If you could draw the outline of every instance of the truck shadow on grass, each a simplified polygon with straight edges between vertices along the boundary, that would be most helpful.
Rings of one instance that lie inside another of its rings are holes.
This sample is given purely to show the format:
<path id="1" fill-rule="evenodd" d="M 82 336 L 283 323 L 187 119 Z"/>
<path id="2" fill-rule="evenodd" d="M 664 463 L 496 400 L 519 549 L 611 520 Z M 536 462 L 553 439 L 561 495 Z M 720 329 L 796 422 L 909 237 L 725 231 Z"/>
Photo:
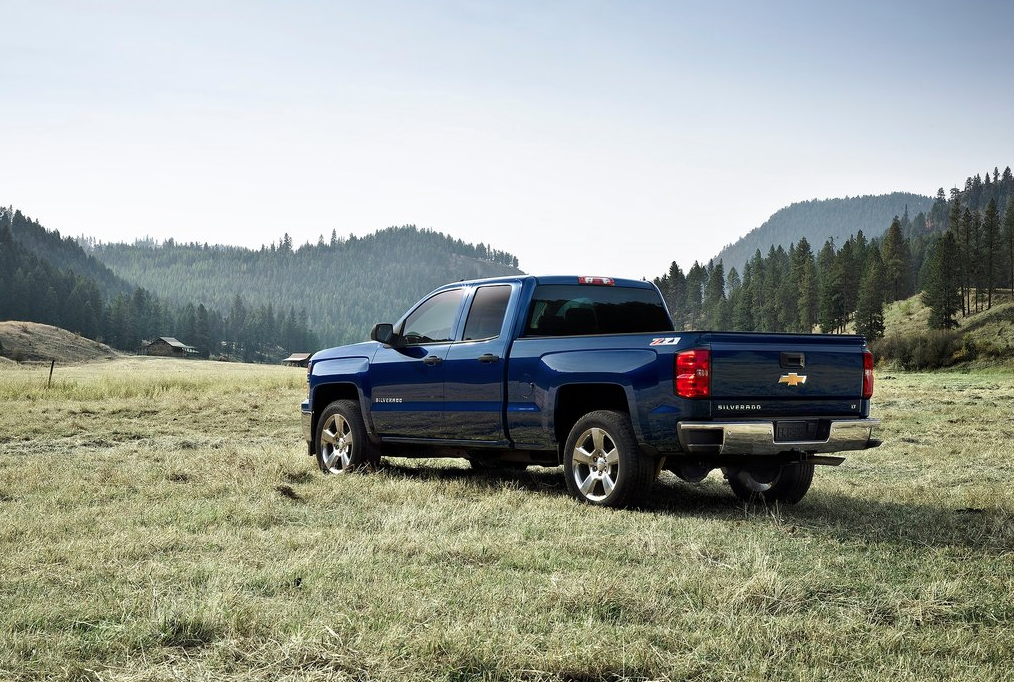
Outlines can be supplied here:
<path id="1" fill-rule="evenodd" d="M 893 502 L 813 489 L 798 505 L 766 504 L 760 499 L 745 503 L 735 498 L 725 482 L 713 477 L 699 484 L 689 484 L 664 472 L 641 505 L 624 513 L 660 514 L 730 522 L 746 520 L 774 524 L 797 532 L 833 539 L 843 543 L 884 544 L 899 546 L 951 547 L 998 555 L 1014 552 L 1014 513 L 1008 508 L 952 508 L 917 502 Z M 553 497 L 569 497 L 561 468 L 530 467 L 525 470 L 478 471 L 466 468 L 431 467 L 420 464 L 405 465 L 392 463 L 384 467 L 384 475 L 417 480 L 446 481 L 465 481 L 475 486 L 498 490 L 506 485 L 538 495 Z"/>

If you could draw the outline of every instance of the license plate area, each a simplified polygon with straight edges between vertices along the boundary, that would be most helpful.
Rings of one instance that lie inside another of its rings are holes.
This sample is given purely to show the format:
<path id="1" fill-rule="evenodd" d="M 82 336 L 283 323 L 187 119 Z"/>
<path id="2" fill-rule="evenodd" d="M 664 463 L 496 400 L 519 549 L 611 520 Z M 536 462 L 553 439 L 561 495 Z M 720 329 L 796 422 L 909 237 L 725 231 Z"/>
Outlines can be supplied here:
<path id="1" fill-rule="evenodd" d="M 777 421 L 775 424 L 775 442 L 796 442 L 815 441 L 820 440 L 819 435 L 819 420 L 794 420 L 790 421 Z"/>

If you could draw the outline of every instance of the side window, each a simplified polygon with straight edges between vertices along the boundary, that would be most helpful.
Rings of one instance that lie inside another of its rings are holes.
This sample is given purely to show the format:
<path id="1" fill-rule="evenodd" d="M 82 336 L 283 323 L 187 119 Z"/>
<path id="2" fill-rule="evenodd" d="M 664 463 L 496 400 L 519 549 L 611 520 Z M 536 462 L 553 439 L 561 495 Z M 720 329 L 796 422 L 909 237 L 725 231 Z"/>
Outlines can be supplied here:
<path id="1" fill-rule="evenodd" d="M 506 285 L 480 287 L 475 293 L 464 330 L 464 341 L 495 338 L 499 336 L 511 293 L 511 287 Z"/>
<path id="2" fill-rule="evenodd" d="M 416 344 L 449 341 L 463 294 L 463 289 L 455 289 L 436 294 L 421 304 L 404 322 L 401 333 L 408 344 Z"/>

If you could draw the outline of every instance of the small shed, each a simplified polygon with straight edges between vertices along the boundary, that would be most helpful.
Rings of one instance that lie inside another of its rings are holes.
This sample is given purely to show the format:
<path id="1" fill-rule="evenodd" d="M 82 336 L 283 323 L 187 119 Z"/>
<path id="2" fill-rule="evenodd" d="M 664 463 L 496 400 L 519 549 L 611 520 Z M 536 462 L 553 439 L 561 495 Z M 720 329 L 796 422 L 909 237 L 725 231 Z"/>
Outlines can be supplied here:
<path id="1" fill-rule="evenodd" d="M 185 344 L 173 337 L 160 337 L 149 342 L 142 344 L 141 351 L 142 355 L 173 357 L 185 357 L 197 355 L 199 351 L 195 348 Z"/>
<path id="2" fill-rule="evenodd" d="M 312 354 L 310 353 L 294 353 L 281 361 L 283 365 L 298 367 L 307 367 L 310 358 Z"/>

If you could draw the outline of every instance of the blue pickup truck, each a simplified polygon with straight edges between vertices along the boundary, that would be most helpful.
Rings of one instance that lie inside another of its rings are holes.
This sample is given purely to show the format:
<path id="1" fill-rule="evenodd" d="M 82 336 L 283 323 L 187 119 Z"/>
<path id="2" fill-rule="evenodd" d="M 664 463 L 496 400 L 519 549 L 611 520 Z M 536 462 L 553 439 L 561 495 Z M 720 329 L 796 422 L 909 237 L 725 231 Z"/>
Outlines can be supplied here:
<path id="1" fill-rule="evenodd" d="M 675 331 L 662 297 L 652 283 L 602 277 L 518 276 L 451 283 L 428 294 L 396 323 L 374 325 L 370 341 L 316 352 L 308 365 L 308 399 L 301 404 L 303 436 L 323 473 L 340 473 L 375 467 L 382 456 L 466 458 L 477 468 L 563 465 L 567 487 L 576 498 L 591 504 L 621 507 L 639 503 L 663 468 L 695 483 L 720 468 L 738 498 L 796 503 L 808 492 L 816 465 L 838 465 L 845 459 L 833 453 L 878 446 L 872 431 L 880 422 L 869 417 L 874 361 L 861 336 Z"/>

